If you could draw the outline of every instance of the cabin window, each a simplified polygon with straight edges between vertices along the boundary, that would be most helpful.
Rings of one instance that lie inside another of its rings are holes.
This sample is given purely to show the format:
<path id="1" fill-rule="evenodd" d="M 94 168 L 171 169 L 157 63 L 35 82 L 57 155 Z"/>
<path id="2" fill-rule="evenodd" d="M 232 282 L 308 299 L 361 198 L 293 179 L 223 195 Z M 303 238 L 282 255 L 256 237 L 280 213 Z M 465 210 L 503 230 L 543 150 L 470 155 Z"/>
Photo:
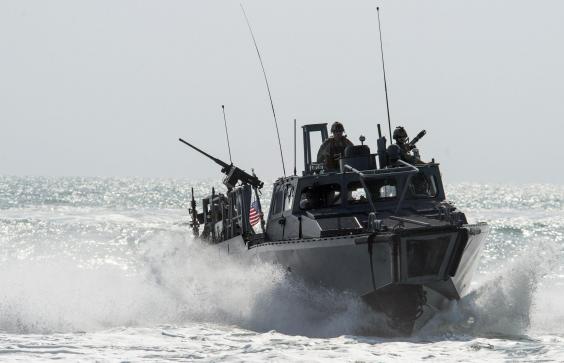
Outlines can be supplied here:
<path id="1" fill-rule="evenodd" d="M 224 195 L 220 194 L 216 197 L 216 198 L 213 204 L 213 208 L 215 212 L 216 216 L 216 221 L 221 221 L 226 215 L 227 217 L 228 210 L 227 203 L 227 199 Z"/>
<path id="2" fill-rule="evenodd" d="M 409 188 L 410 192 L 414 197 L 425 198 L 433 198 L 437 196 L 437 185 L 436 180 L 434 175 L 428 176 L 422 173 L 418 173 L 412 177 L 410 183 Z"/>
<path id="3" fill-rule="evenodd" d="M 300 197 L 300 209 L 305 210 L 328 208 L 341 205 L 341 192 L 339 184 L 328 184 L 324 185 L 320 185 L 310 186 L 302 189 Z"/>
<path id="4" fill-rule="evenodd" d="M 232 193 L 231 196 L 231 202 L 233 217 L 237 217 L 237 216 L 241 215 L 241 211 L 240 198 L 238 198 L 240 194 L 240 193 L 234 194 L 236 193 Z"/>
<path id="5" fill-rule="evenodd" d="M 348 204 L 363 204 L 368 203 L 365 190 L 360 182 L 353 182 L 348 184 L 347 189 L 347 200 Z"/>
<path id="6" fill-rule="evenodd" d="M 312 161 L 315 162 L 317 161 L 317 152 L 320 148 L 323 142 L 323 136 L 321 132 L 322 131 L 310 131 L 310 149 L 312 153 Z"/>
<path id="7" fill-rule="evenodd" d="M 277 187 L 274 191 L 272 200 L 273 204 L 272 209 L 272 214 L 278 214 L 282 212 L 284 204 L 284 195 L 283 190 L 281 187 Z"/>
<path id="8" fill-rule="evenodd" d="M 294 196 L 294 189 L 293 185 L 289 184 L 285 186 L 284 205 L 284 210 L 291 210 L 293 206 Z"/>
<path id="9" fill-rule="evenodd" d="M 396 179 L 392 178 L 388 178 L 384 179 L 368 180 L 367 179 L 366 184 L 369 191 L 372 196 L 374 202 L 387 200 L 392 199 L 397 197 L 397 183 Z"/>

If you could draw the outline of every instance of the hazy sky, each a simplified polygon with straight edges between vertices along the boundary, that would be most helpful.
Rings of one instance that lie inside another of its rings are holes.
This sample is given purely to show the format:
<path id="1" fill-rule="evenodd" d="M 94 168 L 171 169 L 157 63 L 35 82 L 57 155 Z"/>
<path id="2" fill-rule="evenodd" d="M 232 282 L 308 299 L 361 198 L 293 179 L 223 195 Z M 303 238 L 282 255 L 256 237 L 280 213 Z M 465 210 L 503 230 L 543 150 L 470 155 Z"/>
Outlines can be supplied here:
<path id="1" fill-rule="evenodd" d="M 254 166 L 259 176 L 268 179 L 282 174 L 270 107 L 260 67 L 238 1 L 89 1 L 1 0 L 0 9 L 0 175 L 63 175 L 171 177 L 204 178 L 218 176 L 218 167 L 176 141 L 183 136 L 218 157 L 228 159 L 220 105 L 226 105 L 234 161 L 247 170 Z M 288 171 L 293 169 L 292 141 L 294 117 L 299 124 L 342 121 L 350 138 L 356 142 L 362 132 L 374 150 L 377 122 L 387 123 L 378 40 L 376 5 L 381 9 L 392 123 L 406 126 L 412 137 L 423 128 L 429 133 L 420 143 L 423 158 L 440 161 L 445 181 L 564 182 L 563 152 L 564 125 L 564 1 L 326 1 L 245 1 L 244 5 L 253 26 L 271 84 Z M 302 148 L 298 150 L 298 170 L 303 170 Z"/>

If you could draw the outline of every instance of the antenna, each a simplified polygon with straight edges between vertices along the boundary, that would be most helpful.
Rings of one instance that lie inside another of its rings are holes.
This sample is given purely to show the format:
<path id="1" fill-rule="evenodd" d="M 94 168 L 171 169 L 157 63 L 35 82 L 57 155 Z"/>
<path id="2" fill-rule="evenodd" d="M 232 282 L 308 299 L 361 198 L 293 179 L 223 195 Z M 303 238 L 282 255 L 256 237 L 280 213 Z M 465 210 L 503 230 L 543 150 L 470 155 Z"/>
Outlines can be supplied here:
<path id="1" fill-rule="evenodd" d="M 232 159 L 230 145 L 228 132 L 226 119 L 225 108 L 223 104 L 222 106 L 222 110 L 224 122 L 226 135 L 228 148 L 230 160 L 230 163 L 233 164 Z"/>
<path id="2" fill-rule="evenodd" d="M 284 177 L 286 176 L 284 159 L 282 149 L 279 132 L 277 121 L 271 93 L 267 76 L 262 59 L 258 46 L 251 27 L 250 22 L 247 16 L 244 8 L 242 4 L 240 4 L 242 11 L 249 29 L 258 57 L 262 70 L 264 77 L 273 115 L 276 130 L 281 158 Z"/>
<path id="3" fill-rule="evenodd" d="M 294 119 L 294 176 L 298 175 L 297 174 L 296 167 L 296 119 Z"/>
<path id="4" fill-rule="evenodd" d="M 378 26 L 379 30 L 380 47 L 383 73 L 384 81 L 385 95 L 387 111 L 388 124 L 389 128 L 390 139 L 390 143 L 392 143 L 392 134 L 391 127 L 390 114 L 388 97 L 387 84 L 385 68 L 382 37 L 381 25 L 380 18 L 379 7 L 377 7 Z"/>

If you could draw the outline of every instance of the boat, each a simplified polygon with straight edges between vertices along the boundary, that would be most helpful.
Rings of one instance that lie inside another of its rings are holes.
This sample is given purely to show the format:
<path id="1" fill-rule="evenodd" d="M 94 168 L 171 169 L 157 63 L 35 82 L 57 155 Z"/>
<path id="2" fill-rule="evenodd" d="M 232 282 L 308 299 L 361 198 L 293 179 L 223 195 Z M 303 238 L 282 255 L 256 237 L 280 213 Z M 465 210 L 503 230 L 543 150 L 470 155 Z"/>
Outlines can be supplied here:
<path id="1" fill-rule="evenodd" d="M 436 312 L 446 308 L 450 301 L 458 300 L 468 292 L 489 228 L 486 223 L 469 224 L 463 212 L 447 200 L 440 171 L 440 164 L 434 161 L 409 163 L 402 158 L 398 145 L 388 143 L 378 124 L 377 153 L 372 153 L 364 135 L 360 137 L 361 145 L 348 146 L 338 158 L 338 169 L 330 170 L 322 163 L 314 161 L 312 146 L 316 136 L 323 142 L 329 137 L 326 123 L 303 124 L 304 169 L 302 173 L 278 178 L 272 186 L 272 197 L 268 214 L 262 212 L 260 194 L 264 184 L 254 173 L 250 174 L 234 165 L 216 158 L 183 139 L 179 140 L 219 164 L 224 177 L 225 193 L 218 193 L 212 187 L 211 194 L 202 199 L 198 212 L 193 190 L 190 211 L 192 232 L 198 239 L 216 247 L 224 254 L 240 259 L 257 259 L 282 266 L 292 276 L 309 284 L 360 297 L 375 311 L 385 315 L 388 328 L 395 334 L 408 335 L 420 327 Z M 423 131 L 411 143 L 415 153 L 414 141 L 423 136 Z"/>

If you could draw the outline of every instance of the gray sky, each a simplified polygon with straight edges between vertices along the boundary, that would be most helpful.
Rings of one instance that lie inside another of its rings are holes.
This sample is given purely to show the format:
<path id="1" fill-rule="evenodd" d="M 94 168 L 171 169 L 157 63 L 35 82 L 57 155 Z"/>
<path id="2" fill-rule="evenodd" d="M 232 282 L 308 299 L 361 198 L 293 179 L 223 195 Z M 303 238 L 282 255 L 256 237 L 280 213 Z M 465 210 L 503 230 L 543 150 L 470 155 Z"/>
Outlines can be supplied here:
<path id="1" fill-rule="evenodd" d="M 219 168 L 175 140 L 183 136 L 219 158 L 228 159 L 220 105 L 226 105 L 234 161 L 247 170 L 254 166 L 259 176 L 268 179 L 282 174 L 268 97 L 256 55 L 237 1 L 53 1 L 2 0 L 0 10 L 0 174 L 175 177 L 202 178 L 218 176 Z M 560 140 L 564 137 L 564 3 L 560 1 L 317 1 L 271 1 L 243 1 L 253 26 L 271 84 L 288 171 L 293 170 L 292 123 L 342 121 L 350 138 L 356 143 L 361 132 L 374 147 L 377 122 L 387 123 L 378 42 L 376 4 L 381 10 L 392 122 L 406 126 L 412 137 L 423 127 L 429 133 L 420 143 L 423 158 L 441 161 L 445 181 L 564 182 L 563 152 Z M 304 169 L 300 147 L 297 170 Z"/>

